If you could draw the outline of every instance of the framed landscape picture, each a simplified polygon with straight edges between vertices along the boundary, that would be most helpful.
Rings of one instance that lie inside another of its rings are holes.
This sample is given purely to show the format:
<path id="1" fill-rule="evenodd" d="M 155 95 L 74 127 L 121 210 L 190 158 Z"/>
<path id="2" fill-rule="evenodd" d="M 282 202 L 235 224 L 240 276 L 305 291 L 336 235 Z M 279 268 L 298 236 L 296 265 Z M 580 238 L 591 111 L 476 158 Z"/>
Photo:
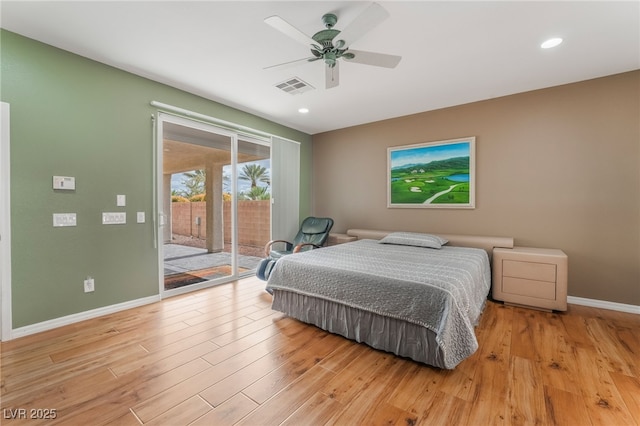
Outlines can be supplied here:
<path id="1" fill-rule="evenodd" d="M 475 136 L 466 138 L 432 142 L 388 148 L 387 165 L 387 206 L 403 208 L 475 208 Z"/>

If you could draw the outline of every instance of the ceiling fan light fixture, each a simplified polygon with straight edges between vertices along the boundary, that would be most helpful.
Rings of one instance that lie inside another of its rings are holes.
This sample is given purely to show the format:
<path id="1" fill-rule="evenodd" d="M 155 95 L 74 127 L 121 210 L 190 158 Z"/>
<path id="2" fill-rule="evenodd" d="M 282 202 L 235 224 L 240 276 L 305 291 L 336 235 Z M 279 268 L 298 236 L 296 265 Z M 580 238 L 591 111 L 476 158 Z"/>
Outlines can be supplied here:
<path id="1" fill-rule="evenodd" d="M 540 46 L 543 49 L 549 49 L 555 47 L 559 45 L 563 42 L 563 39 L 558 37 L 554 37 L 547 40 L 543 42 Z"/>
<path id="2" fill-rule="evenodd" d="M 334 67 L 338 58 L 337 53 L 333 51 L 329 51 L 324 53 L 323 58 L 326 65 L 330 67 Z"/>

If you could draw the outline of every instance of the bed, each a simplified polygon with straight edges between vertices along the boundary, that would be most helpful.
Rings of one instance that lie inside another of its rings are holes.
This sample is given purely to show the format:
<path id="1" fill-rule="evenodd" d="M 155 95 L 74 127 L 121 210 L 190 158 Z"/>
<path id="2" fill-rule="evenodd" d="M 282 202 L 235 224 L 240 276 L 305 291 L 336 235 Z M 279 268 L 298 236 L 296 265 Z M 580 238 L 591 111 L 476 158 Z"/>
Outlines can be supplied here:
<path id="1" fill-rule="evenodd" d="M 482 312 L 491 284 L 490 257 L 494 247 L 513 248 L 513 238 L 395 232 L 358 229 L 351 229 L 346 234 L 356 237 L 356 241 L 290 255 L 279 259 L 268 276 L 267 289 L 273 296 L 272 308 L 291 317 L 325 330 L 388 352 L 440 368 L 451 369 L 476 351 L 478 345 L 474 330 Z"/>

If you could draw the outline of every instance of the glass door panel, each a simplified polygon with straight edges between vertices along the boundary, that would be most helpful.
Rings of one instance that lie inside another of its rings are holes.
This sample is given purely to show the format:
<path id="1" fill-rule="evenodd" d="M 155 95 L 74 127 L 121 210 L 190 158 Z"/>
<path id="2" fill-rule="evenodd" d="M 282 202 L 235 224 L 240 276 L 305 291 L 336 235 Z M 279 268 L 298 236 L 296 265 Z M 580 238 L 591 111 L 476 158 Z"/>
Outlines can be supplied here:
<path id="1" fill-rule="evenodd" d="M 270 239 L 271 221 L 271 172 L 270 147 L 268 143 L 240 136 L 238 143 L 238 156 L 236 188 L 237 210 L 238 271 L 240 275 L 248 275 L 254 273 L 259 262 L 264 256 L 264 247 Z"/>
<path id="2" fill-rule="evenodd" d="M 163 209 L 164 225 L 162 229 L 163 247 L 164 292 L 177 293 L 208 286 L 220 282 L 224 282 L 237 275 L 235 271 L 233 233 L 225 234 L 226 225 L 233 222 L 231 212 L 225 212 L 225 207 L 223 187 L 225 183 L 224 169 L 233 163 L 235 136 L 206 124 L 176 118 L 162 123 L 162 139 Z"/>

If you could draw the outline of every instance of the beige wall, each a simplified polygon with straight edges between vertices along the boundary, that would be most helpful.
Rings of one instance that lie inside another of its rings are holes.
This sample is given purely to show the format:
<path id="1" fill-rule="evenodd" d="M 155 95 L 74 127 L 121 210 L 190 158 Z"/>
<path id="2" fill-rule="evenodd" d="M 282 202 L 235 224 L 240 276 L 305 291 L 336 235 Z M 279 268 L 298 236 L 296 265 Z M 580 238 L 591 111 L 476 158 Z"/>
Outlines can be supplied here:
<path id="1" fill-rule="evenodd" d="M 382 229 L 487 235 L 512 236 L 519 246 L 560 248 L 569 256 L 569 295 L 636 305 L 640 304 L 640 70 L 598 79 L 525 93 L 318 134 L 313 136 L 313 208 L 316 215 L 334 217 L 334 233 L 357 227 Z M 472 210 L 386 208 L 386 190 L 387 147 L 463 137 L 476 136 L 476 208 Z"/>

